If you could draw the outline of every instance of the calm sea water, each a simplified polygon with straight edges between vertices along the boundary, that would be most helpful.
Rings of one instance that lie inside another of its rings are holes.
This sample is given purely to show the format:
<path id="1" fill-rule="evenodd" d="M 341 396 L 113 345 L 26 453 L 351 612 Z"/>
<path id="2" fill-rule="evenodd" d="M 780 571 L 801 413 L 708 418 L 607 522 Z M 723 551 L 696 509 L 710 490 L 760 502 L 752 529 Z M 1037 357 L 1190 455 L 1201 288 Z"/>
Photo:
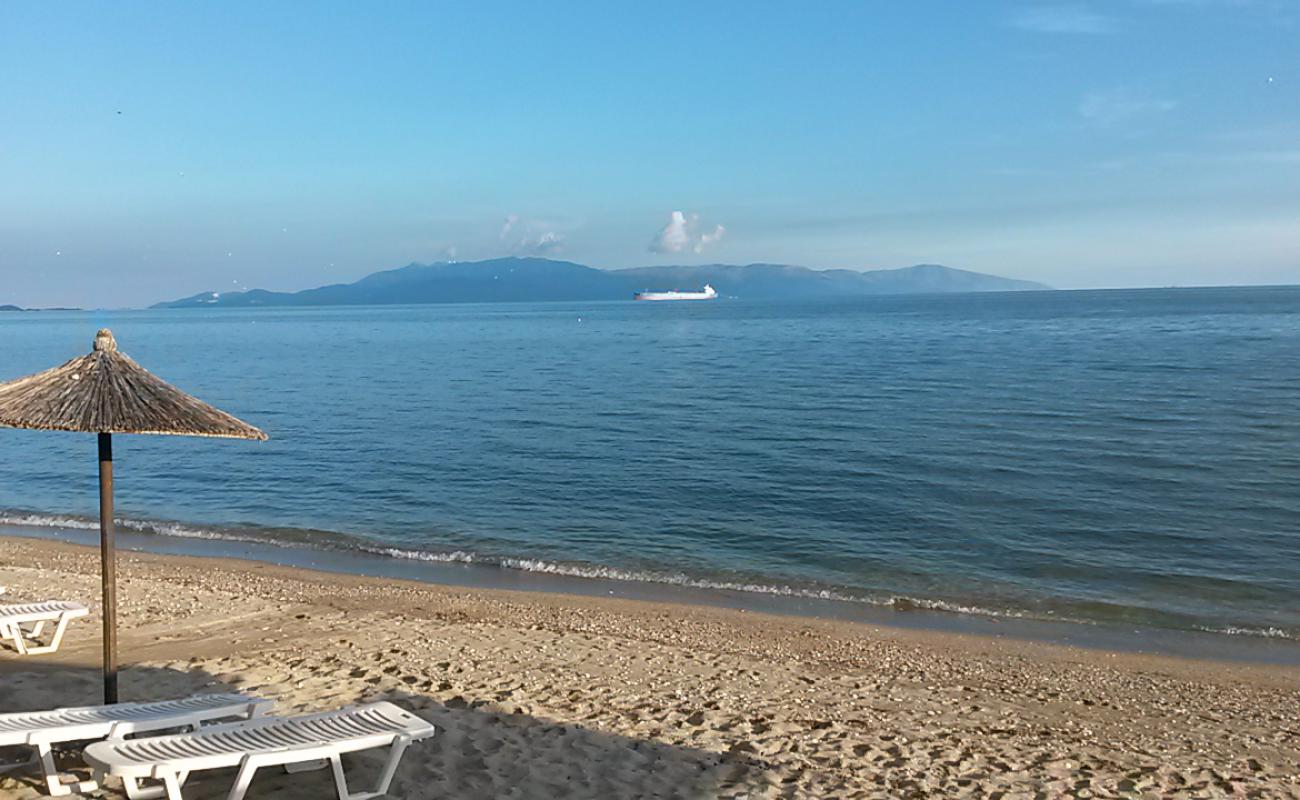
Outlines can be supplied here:
<path id="1" fill-rule="evenodd" d="M 86 351 L 98 326 L 111 325 L 123 349 L 159 375 L 267 430 L 270 443 L 121 436 L 116 443 L 119 511 L 132 527 L 160 535 L 230 537 L 530 570 L 986 613 L 1300 638 L 1300 287 L 897 297 L 829 303 L 563 304 L 22 314 L 0 315 L 0 379 L 28 374 Z M 88 526 L 96 507 L 93 436 L 0 430 L 0 525 Z"/>

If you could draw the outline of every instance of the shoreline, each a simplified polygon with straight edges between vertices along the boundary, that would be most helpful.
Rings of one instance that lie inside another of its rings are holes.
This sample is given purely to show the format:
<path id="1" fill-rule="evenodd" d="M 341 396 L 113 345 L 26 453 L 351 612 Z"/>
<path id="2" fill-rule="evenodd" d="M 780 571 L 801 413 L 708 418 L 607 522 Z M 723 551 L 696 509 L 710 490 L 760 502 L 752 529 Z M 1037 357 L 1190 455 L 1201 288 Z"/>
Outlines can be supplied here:
<path id="1" fill-rule="evenodd" d="M 408 752 L 393 791 L 403 797 L 783 797 L 1023 796 L 1295 796 L 1300 790 L 1300 668 L 1219 662 L 927 630 L 620 598 L 461 587 L 324 572 L 237 559 L 118 552 L 124 699 L 150 699 L 232 688 L 271 698 L 278 713 L 295 713 L 387 698 L 434 722 L 440 735 Z M 84 545 L 6 537 L 0 550 L 0 578 L 15 603 L 57 593 L 92 605 L 92 617 L 74 624 L 59 654 L 25 660 L 0 650 L 0 710 L 28 710 L 94 702 L 98 692 L 98 553 Z M 307 799 L 328 792 L 325 773 L 281 777 L 271 771 L 254 783 L 254 795 Z M 0 774 L 0 799 L 36 800 L 42 787 L 28 776 Z M 233 772 L 200 776 L 196 796 L 223 796 Z M 366 754 L 352 768 L 377 770 L 382 756 Z"/>
<path id="2" fill-rule="evenodd" d="M 461 599 L 505 606 L 526 606 L 561 612 L 595 611 L 664 620 L 673 617 L 704 619 L 733 626 L 784 629 L 788 631 L 818 630 L 843 636 L 955 651 L 959 655 L 993 655 L 1067 663 L 1105 663 L 1181 676 L 1198 676 L 1207 673 L 1300 691 L 1300 664 L 1194 657 L 1155 651 L 1107 650 L 1076 643 L 942 629 L 926 626 L 910 626 L 657 599 L 610 596 L 597 593 L 574 594 L 542 590 L 433 583 L 425 580 L 351 573 L 224 555 L 191 555 L 118 548 L 118 564 L 160 576 L 173 572 L 301 583 L 329 593 L 335 589 L 389 591 L 400 595 L 425 594 L 442 599 Z M 85 578 L 94 580 L 95 592 L 80 598 L 98 618 L 98 547 L 80 543 L 0 534 L 0 571 L 30 571 L 40 575 L 63 570 L 71 560 L 86 565 Z M 0 660 L 0 673 L 32 662 Z M 20 565 L 23 556 L 33 556 L 38 566 Z M 16 602 L 6 594 L 4 602 Z"/>
<path id="3" fill-rule="evenodd" d="M 344 575 L 411 581 L 434 586 L 532 592 L 574 597 L 616 598 L 691 607 L 710 607 L 799 618 L 824 619 L 898 629 L 928 631 L 1078 647 L 1097 651 L 1161 655 L 1212 661 L 1300 666 L 1300 643 L 1291 639 L 1200 631 L 969 613 L 917 606 L 903 610 L 889 606 L 829 599 L 505 569 L 494 565 L 396 558 L 379 553 L 216 538 L 169 536 L 118 530 L 119 549 L 189 558 L 228 559 Z M 98 530 L 30 526 L 0 525 L 0 543 L 8 539 L 63 542 L 97 548 Z"/>

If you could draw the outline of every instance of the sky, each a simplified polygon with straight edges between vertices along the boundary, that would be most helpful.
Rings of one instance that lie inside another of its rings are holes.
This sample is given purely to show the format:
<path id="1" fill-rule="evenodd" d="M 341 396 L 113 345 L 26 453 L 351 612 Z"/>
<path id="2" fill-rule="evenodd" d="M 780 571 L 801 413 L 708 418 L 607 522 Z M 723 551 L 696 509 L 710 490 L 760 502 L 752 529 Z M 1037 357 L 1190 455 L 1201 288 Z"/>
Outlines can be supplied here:
<path id="1" fill-rule="evenodd" d="M 309 288 L 415 262 L 538 254 L 606 268 L 671 263 L 779 263 L 862 269 L 938 263 L 1072 288 L 1300 282 L 1300 0 L 1117 0 L 1113 2 L 707 2 L 243 3 L 175 4 L 26 2 L 0 3 L 0 304 L 135 307 L 204 291 Z"/>

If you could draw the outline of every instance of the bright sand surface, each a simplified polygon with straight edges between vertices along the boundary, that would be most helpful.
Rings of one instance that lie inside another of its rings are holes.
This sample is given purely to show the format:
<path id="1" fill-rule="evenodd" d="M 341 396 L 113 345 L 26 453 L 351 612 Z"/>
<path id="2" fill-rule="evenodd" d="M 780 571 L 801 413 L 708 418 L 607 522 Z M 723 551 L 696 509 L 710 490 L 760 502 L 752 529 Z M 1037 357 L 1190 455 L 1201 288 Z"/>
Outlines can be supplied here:
<path id="1" fill-rule="evenodd" d="M 459 588 L 322 573 L 233 560 L 121 553 L 119 572 L 123 700 L 144 700 L 232 688 L 272 698 L 281 714 L 387 698 L 436 723 L 439 735 L 408 750 L 394 784 L 393 796 L 410 798 L 851 797 L 1300 797 L 1300 669 L 1103 652 L 1045 644 L 671 604 Z M 94 703 L 99 695 L 99 618 L 75 621 L 59 654 L 24 658 L 0 650 L 0 712 Z M 6 603 L 61 597 L 98 607 L 98 553 L 69 544 L 0 537 L 0 583 L 11 588 Z M 250 797 L 319 798 L 333 796 L 328 770 L 293 775 L 268 769 L 256 777 Z M 224 798 L 234 774 L 222 771 L 198 775 L 187 785 L 186 798 Z M 0 798 L 40 797 L 34 774 L 0 774 Z M 383 756 L 377 751 L 345 759 L 357 788 L 371 781 Z"/>

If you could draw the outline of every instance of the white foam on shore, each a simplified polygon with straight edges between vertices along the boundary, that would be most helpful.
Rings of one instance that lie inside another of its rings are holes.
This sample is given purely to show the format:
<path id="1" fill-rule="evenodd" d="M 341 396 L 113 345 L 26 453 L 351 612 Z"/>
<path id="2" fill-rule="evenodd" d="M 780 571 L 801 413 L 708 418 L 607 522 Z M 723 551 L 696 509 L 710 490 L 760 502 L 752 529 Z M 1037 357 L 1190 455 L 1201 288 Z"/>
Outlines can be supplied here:
<path id="1" fill-rule="evenodd" d="M 249 542 L 268 542 L 268 539 L 234 532 L 193 527 L 171 522 L 138 520 L 127 518 L 114 518 L 114 524 L 119 529 L 141 533 L 181 538 Z M 98 520 L 72 516 L 34 514 L 0 515 L 0 525 L 79 530 L 99 530 Z"/>
<path id="2" fill-rule="evenodd" d="M 458 563 L 583 579 L 652 583 L 711 591 L 722 591 L 769 595 L 799 599 L 843 602 L 888 607 L 901 612 L 916 610 L 993 618 L 1037 619 L 1080 624 L 1098 624 L 1091 620 L 1037 615 L 1009 609 L 997 610 L 940 600 L 897 595 L 891 596 L 856 595 L 837 590 L 694 577 L 684 573 L 625 569 L 598 565 L 558 562 L 539 559 L 483 556 L 463 550 L 443 552 L 379 546 L 357 543 L 351 546 L 329 543 L 296 542 L 234 531 L 194 527 L 172 522 L 119 518 L 114 521 L 119 528 L 139 533 L 181 538 L 254 543 L 285 547 L 300 547 L 346 551 L 351 550 L 388 558 L 453 564 Z M 98 520 L 78 516 L 0 512 L 0 526 L 82 530 L 99 530 Z M 1196 630 L 1216 634 L 1300 641 L 1300 636 L 1275 627 L 1197 626 Z M 347 539 L 346 535 L 332 534 Z"/>
<path id="3" fill-rule="evenodd" d="M 630 570 L 597 565 L 575 564 L 534 559 L 482 557 L 462 550 L 447 553 L 386 547 L 382 548 L 363 548 L 368 552 L 395 558 L 435 562 L 473 564 L 574 578 L 663 584 L 712 591 L 725 591 L 772 595 L 800 599 L 843 602 L 886 607 L 902 612 L 915 610 L 999 618 L 1032 619 L 1031 615 L 1015 610 L 998 610 L 938 600 L 895 595 L 886 597 L 857 595 L 829 589 L 817 589 L 779 584 L 730 581 L 693 577 L 683 573 Z M 1052 622 L 1077 622 L 1075 620 L 1053 617 Z M 1076 620 L 1081 624 L 1094 624 L 1086 620 Z"/>
<path id="4" fill-rule="evenodd" d="M 921 599 L 905 596 L 895 596 L 890 598 L 887 604 L 898 611 L 920 610 L 935 611 L 967 615 L 992 616 L 1003 618 L 1028 619 L 1030 615 L 1017 611 L 1008 610 L 994 611 L 975 606 L 970 606 L 938 600 L 928 599 Z M 1052 617 L 1052 621 L 1057 621 L 1081 624 L 1094 624 L 1087 620 L 1065 619 Z"/>
<path id="5" fill-rule="evenodd" d="M 1231 626 L 1222 627 L 1198 626 L 1198 630 L 1218 634 L 1294 640 L 1300 640 L 1300 636 L 1295 636 L 1277 627 L 1258 628 Z"/>
<path id="6" fill-rule="evenodd" d="M 22 515 L 0 515 L 0 525 L 9 525 L 23 527 L 46 527 L 97 530 L 99 526 L 97 521 L 74 517 L 51 516 L 32 514 Z"/>
<path id="7" fill-rule="evenodd" d="M 363 546 L 360 550 L 367 553 L 400 559 L 425 561 L 439 563 L 463 563 L 467 564 L 480 563 L 474 554 L 460 550 L 447 553 L 443 553 L 428 551 L 413 551 L 396 548 Z"/>
<path id="8" fill-rule="evenodd" d="M 365 547 L 364 551 L 395 558 L 446 563 L 465 563 L 568 577 L 626 582 L 647 582 L 702 589 L 750 592 L 811 599 L 880 604 L 879 601 L 828 590 L 819 590 L 780 585 L 718 581 L 693 577 L 680 573 L 628 570 L 605 566 L 566 563 L 524 558 L 501 558 L 483 557 L 460 550 L 448 553 L 394 548 L 377 548 Z"/>

